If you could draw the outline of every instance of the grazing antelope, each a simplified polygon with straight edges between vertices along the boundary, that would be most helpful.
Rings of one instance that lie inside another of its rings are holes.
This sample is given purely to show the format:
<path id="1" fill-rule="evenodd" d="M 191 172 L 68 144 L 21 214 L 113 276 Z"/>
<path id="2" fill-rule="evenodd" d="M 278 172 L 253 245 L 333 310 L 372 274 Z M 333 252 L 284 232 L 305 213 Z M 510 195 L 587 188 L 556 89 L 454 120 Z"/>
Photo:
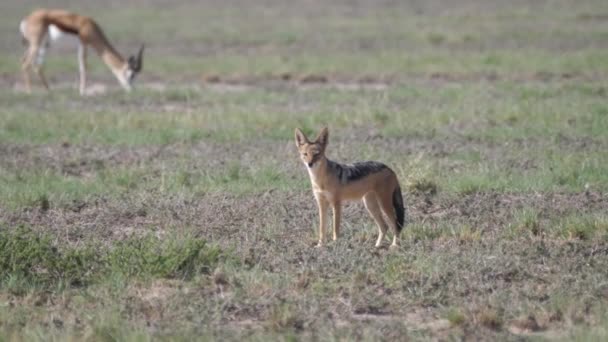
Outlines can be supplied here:
<path id="1" fill-rule="evenodd" d="M 328 141 L 328 129 L 324 128 L 313 142 L 300 130 L 296 128 L 295 133 L 295 141 L 302 161 L 307 167 L 314 195 L 318 205 L 320 221 L 319 226 L 319 239 L 318 246 L 323 246 L 325 238 L 325 225 L 328 206 L 333 208 L 333 241 L 338 238 L 340 226 L 342 201 L 363 199 L 366 208 L 378 227 L 379 233 L 375 246 L 380 247 L 389 226 L 392 230 L 393 236 L 391 247 L 396 247 L 398 236 L 405 224 L 405 208 L 399 183 L 395 172 L 384 164 L 373 161 L 360 162 L 352 164 L 341 164 L 328 159 L 325 154 Z M 384 220 L 383 213 L 389 219 Z"/>
<path id="2" fill-rule="evenodd" d="M 136 56 L 131 56 L 126 61 L 115 49 L 108 40 L 100 27 L 92 18 L 76 14 L 63 10 L 38 9 L 34 11 L 20 22 L 20 29 L 24 42 L 29 45 L 22 59 L 22 70 L 27 93 L 31 92 L 30 75 L 31 68 L 37 74 L 45 88 L 50 89 L 42 69 L 45 53 L 51 41 L 55 41 L 65 34 L 75 36 L 79 39 L 78 56 L 80 80 L 79 85 L 79 91 L 81 95 L 85 95 L 86 85 L 86 69 L 87 47 L 92 46 L 96 51 L 118 80 L 121 86 L 127 91 L 131 90 L 133 81 L 136 75 L 142 70 L 144 45 L 142 45 Z"/>

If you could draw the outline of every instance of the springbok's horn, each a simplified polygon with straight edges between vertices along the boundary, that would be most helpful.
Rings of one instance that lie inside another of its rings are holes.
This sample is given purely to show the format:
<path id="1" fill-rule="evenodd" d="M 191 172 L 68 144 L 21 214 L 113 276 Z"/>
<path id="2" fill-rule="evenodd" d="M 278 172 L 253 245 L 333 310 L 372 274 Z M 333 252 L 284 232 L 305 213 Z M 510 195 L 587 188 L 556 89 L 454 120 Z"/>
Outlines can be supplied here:
<path id="1" fill-rule="evenodd" d="M 135 68 L 137 72 L 141 71 L 143 67 L 143 53 L 145 47 L 143 43 L 139 50 L 136 59 L 136 68 Z"/>
<path id="2" fill-rule="evenodd" d="M 136 72 L 140 72 L 142 67 L 144 66 L 144 61 L 143 63 L 144 55 L 144 46 L 142 43 L 142 45 L 139 49 L 136 56 L 133 56 L 129 57 L 129 66 L 132 70 Z"/>

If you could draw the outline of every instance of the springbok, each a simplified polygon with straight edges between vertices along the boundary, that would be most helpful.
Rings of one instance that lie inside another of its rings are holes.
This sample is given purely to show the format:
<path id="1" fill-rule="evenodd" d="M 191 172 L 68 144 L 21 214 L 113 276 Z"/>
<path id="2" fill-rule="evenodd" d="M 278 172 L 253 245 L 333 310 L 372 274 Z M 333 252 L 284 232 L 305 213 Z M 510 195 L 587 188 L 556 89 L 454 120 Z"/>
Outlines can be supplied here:
<path id="1" fill-rule="evenodd" d="M 42 67 L 46 50 L 49 46 L 51 41 L 55 41 L 65 34 L 74 36 L 78 38 L 79 86 L 80 95 L 85 95 L 87 75 L 86 70 L 87 46 L 92 46 L 96 51 L 118 80 L 121 86 L 127 91 L 131 90 L 133 81 L 136 75 L 142 70 L 144 45 L 141 46 L 137 54 L 125 60 L 121 55 L 111 44 L 100 27 L 92 18 L 72 13 L 62 10 L 39 9 L 34 11 L 20 22 L 20 30 L 24 41 L 28 47 L 21 61 L 24 81 L 27 93 L 31 92 L 30 72 L 32 68 L 38 76 L 45 88 L 49 90 L 48 83 L 44 75 Z"/>

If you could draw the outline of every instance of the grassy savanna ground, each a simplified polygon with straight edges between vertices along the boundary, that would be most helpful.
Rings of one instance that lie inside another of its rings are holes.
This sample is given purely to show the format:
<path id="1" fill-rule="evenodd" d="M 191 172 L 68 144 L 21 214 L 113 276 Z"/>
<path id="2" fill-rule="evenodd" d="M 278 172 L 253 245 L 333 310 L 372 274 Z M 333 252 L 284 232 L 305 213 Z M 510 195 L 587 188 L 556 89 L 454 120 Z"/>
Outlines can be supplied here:
<path id="1" fill-rule="evenodd" d="M 77 76 L 76 55 L 67 45 L 50 51 L 46 70 L 56 90 L 25 95 L 18 89 L 18 62 L 22 49 L 17 33 L 18 19 L 38 4 L 29 1 L 4 1 L 0 15 L 1 78 L 0 111 L 0 340 L 55 340 L 239 339 L 368 340 L 379 339 L 521 339 L 602 340 L 608 338 L 608 171 L 608 102 L 608 3 L 604 1 L 424 1 L 414 2 L 280 1 L 174 2 L 165 1 L 107 2 L 86 1 L 56 2 L 52 5 L 93 14 L 120 50 L 134 51 L 141 40 L 148 44 L 138 90 L 124 95 L 98 58 L 91 53 L 92 82 L 105 85 L 99 96 L 79 97 L 74 86 Z M 398 250 L 373 249 L 377 230 L 359 202 L 345 207 L 342 239 L 315 250 L 317 213 L 306 172 L 297 157 L 293 140 L 294 126 L 313 134 L 325 124 L 330 127 L 329 157 L 339 161 L 380 160 L 392 166 L 402 182 L 410 219 Z"/>

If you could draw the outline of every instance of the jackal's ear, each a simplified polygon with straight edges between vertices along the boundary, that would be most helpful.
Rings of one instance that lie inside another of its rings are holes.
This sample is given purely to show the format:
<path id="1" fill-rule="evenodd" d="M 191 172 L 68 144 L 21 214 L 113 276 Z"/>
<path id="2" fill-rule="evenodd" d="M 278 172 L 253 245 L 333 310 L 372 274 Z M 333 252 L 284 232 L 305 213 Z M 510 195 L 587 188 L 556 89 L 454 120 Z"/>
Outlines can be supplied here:
<path id="1" fill-rule="evenodd" d="M 300 147 L 309 142 L 305 134 L 298 128 L 296 128 L 295 131 L 295 138 L 296 146 L 299 147 Z"/>
<path id="2" fill-rule="evenodd" d="M 321 131 L 317 137 L 315 141 L 324 147 L 327 145 L 328 141 L 328 128 L 326 127 L 324 127 Z"/>

